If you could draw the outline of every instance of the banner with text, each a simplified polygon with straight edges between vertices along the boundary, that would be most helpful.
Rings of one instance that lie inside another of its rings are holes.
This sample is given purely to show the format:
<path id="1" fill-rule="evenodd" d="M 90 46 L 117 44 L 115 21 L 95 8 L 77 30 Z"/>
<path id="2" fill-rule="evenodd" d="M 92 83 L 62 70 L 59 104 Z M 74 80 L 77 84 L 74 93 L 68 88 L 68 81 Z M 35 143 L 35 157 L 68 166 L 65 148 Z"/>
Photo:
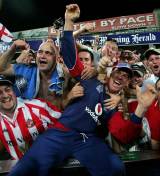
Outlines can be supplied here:
<path id="1" fill-rule="evenodd" d="M 78 40 L 81 43 L 83 43 L 83 41 L 89 41 L 93 44 L 95 44 L 96 41 L 97 43 L 97 37 L 99 38 L 98 43 L 101 47 L 108 38 L 112 39 L 111 38 L 116 40 L 119 46 L 132 45 L 136 45 L 151 44 L 160 44 L 160 32 L 148 32 L 146 33 L 141 33 L 127 34 L 111 35 L 101 35 L 97 36 L 89 35 L 79 37 Z"/>
<path id="2" fill-rule="evenodd" d="M 75 23 L 74 28 L 74 30 L 76 30 L 80 29 L 83 25 L 87 23 L 91 23 L 95 26 L 95 30 L 92 31 L 93 33 L 98 32 L 104 32 L 118 30 L 129 29 L 138 28 L 147 27 L 151 27 L 156 26 L 156 18 L 154 13 L 148 13 L 144 14 L 140 14 L 127 16 L 123 16 L 110 18 L 101 19 L 88 21 L 83 22 Z M 54 27 L 49 27 L 48 30 L 49 35 L 56 35 L 56 31 L 55 31 Z"/>

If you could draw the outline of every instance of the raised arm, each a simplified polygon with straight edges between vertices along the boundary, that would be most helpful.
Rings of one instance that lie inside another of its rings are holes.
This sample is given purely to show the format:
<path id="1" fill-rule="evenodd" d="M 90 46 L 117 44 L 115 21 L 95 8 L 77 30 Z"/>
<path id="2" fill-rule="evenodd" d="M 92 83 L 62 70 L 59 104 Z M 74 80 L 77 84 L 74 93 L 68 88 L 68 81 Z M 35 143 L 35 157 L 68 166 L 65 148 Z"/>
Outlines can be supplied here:
<path id="1" fill-rule="evenodd" d="M 87 23 L 79 29 L 73 32 L 73 36 L 76 38 L 77 37 L 83 33 L 93 31 L 95 28 L 94 24 L 91 23 Z M 82 46 L 83 48 L 83 45 Z"/>
<path id="2" fill-rule="evenodd" d="M 64 31 L 63 35 L 61 39 L 61 51 L 63 58 L 64 62 L 68 68 L 70 72 L 73 77 L 80 77 L 81 73 L 83 69 L 83 66 L 81 62 L 77 56 L 77 54 L 75 42 L 73 35 L 73 26 L 74 22 L 78 17 L 79 19 L 80 12 L 79 8 L 77 4 L 71 4 L 66 6 L 65 19 Z"/>
<path id="3" fill-rule="evenodd" d="M 11 61 L 13 57 L 16 52 L 17 47 L 18 48 L 23 49 L 25 49 L 29 46 L 26 44 L 27 43 L 21 40 L 17 40 L 15 41 L 14 41 L 10 48 L 4 53 L 1 55 L 0 60 L 0 74 L 13 74 L 13 67 L 11 63 Z"/>
<path id="4" fill-rule="evenodd" d="M 140 88 L 138 86 L 136 87 L 137 93 L 137 97 L 138 103 L 135 113 L 131 114 L 131 115 L 130 119 L 126 120 L 125 120 L 121 114 L 120 116 L 118 112 L 117 115 L 110 119 L 108 126 L 109 130 L 114 137 L 121 143 L 126 144 L 132 142 L 138 137 L 139 137 L 142 129 L 142 119 L 149 106 L 151 105 L 156 96 L 156 92 L 154 87 L 152 85 L 148 85 L 148 87 L 146 91 L 145 92 L 141 92 Z"/>
<path id="5" fill-rule="evenodd" d="M 136 90 L 137 94 L 138 105 L 135 111 L 135 114 L 139 117 L 143 117 L 144 113 L 146 112 L 148 108 L 152 103 L 156 97 L 156 91 L 154 86 L 149 84 L 148 86 L 147 84 L 147 90 L 144 92 L 142 92 L 140 87 L 136 86 Z"/>

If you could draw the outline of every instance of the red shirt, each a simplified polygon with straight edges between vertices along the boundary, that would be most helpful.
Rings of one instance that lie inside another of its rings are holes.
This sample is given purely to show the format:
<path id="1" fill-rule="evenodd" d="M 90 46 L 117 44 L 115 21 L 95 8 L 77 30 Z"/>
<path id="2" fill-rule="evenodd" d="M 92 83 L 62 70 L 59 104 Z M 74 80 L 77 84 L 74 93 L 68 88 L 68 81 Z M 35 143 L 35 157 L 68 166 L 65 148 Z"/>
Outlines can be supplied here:
<path id="1" fill-rule="evenodd" d="M 148 109 L 145 115 L 148 121 L 150 128 L 151 134 L 151 138 L 156 140 L 160 141 L 160 107 L 158 107 L 158 105 L 157 101 L 154 101 L 150 107 Z"/>
<path id="2" fill-rule="evenodd" d="M 30 145 L 36 138 L 39 134 L 45 130 L 50 127 L 56 127 L 61 129 L 65 129 L 62 124 L 59 123 L 57 119 L 61 116 L 61 112 L 58 109 L 58 108 L 51 104 L 42 100 L 34 99 L 27 101 L 29 100 L 25 100 L 18 98 L 17 99 L 18 105 L 15 111 L 12 119 L 8 117 L 4 114 L 0 112 L 0 139 L 3 144 L 12 157 L 13 159 L 17 159 L 21 158 L 26 148 L 26 146 Z"/>

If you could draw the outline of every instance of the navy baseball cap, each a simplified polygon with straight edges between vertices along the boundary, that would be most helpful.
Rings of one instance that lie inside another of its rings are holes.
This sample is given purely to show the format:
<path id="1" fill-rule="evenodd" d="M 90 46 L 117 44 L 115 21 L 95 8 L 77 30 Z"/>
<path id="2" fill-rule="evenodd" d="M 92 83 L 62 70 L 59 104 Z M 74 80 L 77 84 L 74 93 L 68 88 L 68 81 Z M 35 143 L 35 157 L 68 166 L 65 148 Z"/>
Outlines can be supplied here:
<path id="1" fill-rule="evenodd" d="M 121 70 L 128 73 L 130 78 L 134 77 L 133 76 L 133 72 L 131 67 L 128 63 L 124 62 L 122 62 L 118 63 L 115 67 L 114 65 L 113 70 L 117 68 L 120 70 Z"/>
<path id="2" fill-rule="evenodd" d="M 13 83 L 11 81 L 4 76 L 2 75 L 0 75 L 0 85 L 11 85 L 12 87 Z"/>

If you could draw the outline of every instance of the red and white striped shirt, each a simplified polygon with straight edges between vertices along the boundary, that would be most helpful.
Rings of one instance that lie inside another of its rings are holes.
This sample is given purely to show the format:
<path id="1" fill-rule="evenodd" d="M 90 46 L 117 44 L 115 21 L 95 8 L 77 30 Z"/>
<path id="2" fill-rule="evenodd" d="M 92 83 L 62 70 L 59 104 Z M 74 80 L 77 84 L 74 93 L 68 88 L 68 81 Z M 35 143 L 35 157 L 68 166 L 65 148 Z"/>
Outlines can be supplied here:
<path id="1" fill-rule="evenodd" d="M 12 119 L 8 117 L 4 114 L 0 112 L 0 139 L 3 144 L 13 159 L 17 159 L 21 158 L 24 152 L 23 152 L 28 144 L 30 145 L 40 133 L 51 127 L 57 127 L 63 129 L 65 129 L 62 124 L 59 123 L 57 119 L 61 116 L 61 113 L 59 109 L 53 105 L 48 102 L 38 99 L 26 100 L 20 99 L 22 98 L 17 98 L 17 106 Z"/>

